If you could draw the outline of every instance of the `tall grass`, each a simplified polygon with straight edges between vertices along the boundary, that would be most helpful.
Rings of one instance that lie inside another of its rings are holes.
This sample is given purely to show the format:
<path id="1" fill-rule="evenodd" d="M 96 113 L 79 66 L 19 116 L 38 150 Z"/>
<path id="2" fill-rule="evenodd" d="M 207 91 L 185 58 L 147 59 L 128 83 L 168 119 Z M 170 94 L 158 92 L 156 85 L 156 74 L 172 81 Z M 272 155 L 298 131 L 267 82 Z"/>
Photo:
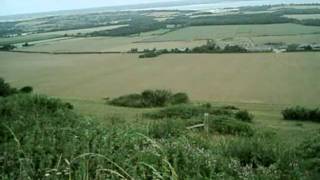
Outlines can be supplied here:
<path id="1" fill-rule="evenodd" d="M 288 147 L 276 142 L 274 138 L 259 136 L 255 134 L 251 137 L 234 136 L 233 140 L 223 141 L 219 144 L 211 142 L 210 136 L 202 136 L 185 128 L 188 120 L 171 118 L 165 119 L 151 120 L 150 124 L 135 126 L 123 123 L 115 124 L 106 128 L 89 117 L 80 116 L 72 111 L 68 104 L 57 99 L 37 95 L 19 94 L 0 99 L 0 117 L 1 121 L 0 136 L 0 171 L 2 179 L 299 179 L 308 177 L 309 172 L 317 172 L 316 169 L 311 169 L 306 166 L 298 166 L 304 159 L 312 161 L 311 153 L 306 157 L 300 155 L 293 150 L 289 152 Z M 309 152 L 317 152 L 318 140 L 313 140 L 303 147 L 314 149 Z M 250 124 L 237 120 L 231 122 L 237 122 L 249 125 Z M 229 116 L 227 120 L 231 121 Z"/>

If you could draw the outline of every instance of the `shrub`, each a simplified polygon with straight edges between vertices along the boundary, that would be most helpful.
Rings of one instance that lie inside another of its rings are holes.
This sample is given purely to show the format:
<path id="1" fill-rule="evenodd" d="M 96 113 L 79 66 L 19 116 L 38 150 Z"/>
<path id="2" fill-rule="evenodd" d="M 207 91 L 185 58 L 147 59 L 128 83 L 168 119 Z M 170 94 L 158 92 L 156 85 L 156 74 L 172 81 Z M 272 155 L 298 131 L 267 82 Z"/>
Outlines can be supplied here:
<path id="1" fill-rule="evenodd" d="M 185 93 L 177 93 L 173 95 L 171 99 L 171 103 L 175 105 L 178 104 L 190 103 L 188 102 L 190 101 L 188 95 Z"/>
<path id="2" fill-rule="evenodd" d="M 246 123 L 241 122 L 234 119 L 230 117 L 224 116 L 213 116 L 215 117 L 210 117 L 208 121 L 210 131 L 215 132 L 217 132 L 221 134 L 240 135 L 243 136 L 251 136 L 254 134 L 254 130 L 251 127 L 251 126 Z"/>
<path id="3" fill-rule="evenodd" d="M 236 118 L 242 121 L 248 122 L 252 122 L 253 119 L 253 115 L 251 114 L 246 110 L 242 110 L 235 113 L 235 118 Z"/>
<path id="4" fill-rule="evenodd" d="M 166 90 L 146 90 L 142 92 L 142 100 L 145 107 L 163 107 L 169 104 L 171 97 L 172 99 L 172 94 L 170 91 Z"/>
<path id="5" fill-rule="evenodd" d="M 8 45 L 5 45 L 1 47 L 0 46 L 0 50 L 7 51 L 8 51 L 12 50 L 16 48 L 16 46 L 10 44 L 6 44 Z"/>
<path id="6" fill-rule="evenodd" d="M 149 52 L 145 52 L 144 54 L 139 55 L 139 58 L 152 58 L 156 57 L 160 55 L 161 54 L 155 51 L 147 51 Z"/>
<path id="7" fill-rule="evenodd" d="M 9 83 L 5 82 L 3 78 L 0 78 L 0 97 L 5 97 L 16 93 L 17 91 L 16 89 L 11 87 Z"/>
<path id="8" fill-rule="evenodd" d="M 31 45 L 27 42 L 26 42 L 21 46 L 26 47 L 27 47 Z"/>
<path id="9" fill-rule="evenodd" d="M 118 97 L 108 102 L 109 104 L 118 106 L 131 107 L 142 108 L 142 107 L 146 108 L 153 107 L 163 107 L 172 104 L 179 104 L 188 102 L 189 99 L 187 95 L 183 93 L 172 94 L 172 92 L 167 90 L 146 90 L 139 94 L 132 94 Z"/>
<path id="10" fill-rule="evenodd" d="M 131 95 L 127 95 L 121 96 L 117 98 L 113 99 L 111 101 L 107 102 L 112 105 L 128 107 L 144 107 L 142 100 L 142 96 L 139 94 L 129 94 Z"/>
<path id="11" fill-rule="evenodd" d="M 239 108 L 235 106 L 229 105 L 221 107 L 224 109 L 231 110 L 239 110 Z"/>
<path id="12" fill-rule="evenodd" d="M 296 120 L 309 121 L 320 122 L 320 111 L 318 108 L 314 109 L 309 109 L 302 107 L 298 106 L 293 108 L 288 108 L 282 111 L 283 118 L 286 120 Z"/>
<path id="13" fill-rule="evenodd" d="M 244 53 L 248 51 L 243 47 L 236 45 L 228 45 L 224 48 L 223 52 L 234 53 Z"/>
<path id="14" fill-rule="evenodd" d="M 23 93 L 32 93 L 33 89 L 31 86 L 24 86 L 26 87 L 22 87 L 19 91 Z"/>
<path id="15" fill-rule="evenodd" d="M 49 113 L 56 113 L 60 111 L 68 110 L 69 109 L 73 109 L 73 105 L 69 103 L 65 103 L 58 99 L 53 98 L 49 98 L 45 96 L 39 95 L 35 95 L 29 96 L 21 94 L 22 95 L 18 94 L 17 95 L 13 95 L 8 99 L 3 99 L 1 102 L 0 111 L 0 115 L 5 116 L 12 116 L 16 114 L 19 114 L 23 109 L 27 109 L 31 112 L 36 111 L 34 110 Z"/>

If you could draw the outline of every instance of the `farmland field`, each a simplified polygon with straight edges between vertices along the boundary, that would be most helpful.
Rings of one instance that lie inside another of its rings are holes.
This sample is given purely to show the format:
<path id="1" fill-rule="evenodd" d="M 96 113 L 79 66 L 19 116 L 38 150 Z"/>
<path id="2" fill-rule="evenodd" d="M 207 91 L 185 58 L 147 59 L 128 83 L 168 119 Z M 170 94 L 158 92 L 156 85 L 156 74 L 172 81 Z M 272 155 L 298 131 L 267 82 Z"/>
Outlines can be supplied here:
<path id="1" fill-rule="evenodd" d="M 5 78 L 15 86 L 32 85 L 38 92 L 54 96 L 84 99 L 101 99 L 105 97 L 114 97 L 128 93 L 137 92 L 147 89 L 163 88 L 190 93 L 192 99 L 206 101 L 241 102 L 275 104 L 296 104 L 315 105 L 319 104 L 320 81 L 317 80 L 320 75 L 320 54 L 316 53 L 252 54 L 231 54 L 211 55 L 207 54 L 181 55 L 166 55 L 150 60 L 142 60 L 137 57 L 139 55 L 121 54 L 99 55 L 54 55 L 11 53 L 1 52 L 0 57 L 0 76 Z"/>
<path id="2" fill-rule="evenodd" d="M 320 43 L 320 31 L 318 27 L 310 26 L 305 26 L 293 24 L 274 24 L 270 25 L 234 25 L 212 26 L 189 27 L 170 32 L 165 30 L 161 30 L 145 33 L 139 35 L 124 37 L 98 37 L 76 38 L 59 41 L 40 43 L 34 46 L 25 47 L 21 50 L 30 51 L 61 52 L 76 51 L 117 51 L 126 52 L 133 48 L 138 48 L 139 50 L 150 49 L 154 48 L 159 49 L 187 48 L 191 48 L 205 44 L 205 39 L 212 39 L 223 42 L 225 41 L 232 44 L 237 44 L 249 46 L 260 45 L 267 43 L 275 43 L 279 42 L 288 43 Z"/>
<path id="3" fill-rule="evenodd" d="M 115 28 L 122 27 L 122 25 L 117 25 L 113 26 L 107 26 L 91 28 L 81 29 L 71 30 L 59 31 L 44 33 L 39 33 L 22 36 L 15 37 L 9 38 L 0 38 L 0 45 L 11 44 L 23 43 L 28 42 L 38 41 L 52 39 L 64 37 L 66 35 L 76 35 L 79 33 L 85 33 L 97 31 L 114 29 Z"/>
<path id="4" fill-rule="evenodd" d="M 270 25 L 233 25 L 211 26 L 187 27 L 167 34 L 149 39 L 152 41 L 183 40 L 206 39 L 221 39 L 225 38 L 246 37 L 274 36 L 300 35 L 305 34 L 319 34 L 320 31 L 319 27 L 313 26 L 307 26 L 292 24 L 272 24 Z"/>
<path id="5" fill-rule="evenodd" d="M 127 52 L 133 48 L 137 48 L 140 50 L 158 48 L 156 49 L 173 48 L 183 48 L 199 46 L 205 43 L 205 41 L 197 40 L 199 41 L 175 41 L 153 42 L 144 42 L 142 37 L 138 37 L 95 37 L 91 38 L 77 38 L 61 41 L 42 43 L 34 46 L 21 48 L 21 50 L 30 51 L 37 51 L 54 52 L 87 51 L 116 51 Z"/>
<path id="6" fill-rule="evenodd" d="M 309 19 L 320 19 L 320 14 L 301 14 L 303 15 L 299 14 L 301 15 L 285 15 L 285 17 L 296 19 L 300 20 Z"/>

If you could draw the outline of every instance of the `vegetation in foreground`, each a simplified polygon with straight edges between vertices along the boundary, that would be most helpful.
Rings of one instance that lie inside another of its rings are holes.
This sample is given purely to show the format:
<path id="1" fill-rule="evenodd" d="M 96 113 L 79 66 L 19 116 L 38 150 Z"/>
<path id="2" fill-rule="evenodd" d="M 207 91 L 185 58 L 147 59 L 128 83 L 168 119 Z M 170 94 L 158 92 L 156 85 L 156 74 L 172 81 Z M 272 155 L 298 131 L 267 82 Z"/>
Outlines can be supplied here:
<path id="1" fill-rule="evenodd" d="M 33 89 L 31 86 L 27 86 L 23 87 L 20 89 L 15 88 L 11 87 L 9 83 L 5 82 L 5 80 L 4 79 L 0 77 L 0 97 L 4 97 L 19 93 L 30 93 L 34 90 Z"/>
<path id="2" fill-rule="evenodd" d="M 110 127 L 106 128 L 89 117 L 81 116 L 75 113 L 63 102 L 58 99 L 31 94 L 15 94 L 0 98 L 0 116 L 1 120 L 0 143 L 0 162 L 1 166 L 0 170 L 2 179 L 134 179 L 312 179 L 319 177 L 319 152 L 320 132 L 296 148 L 289 147 L 280 142 L 270 133 L 265 133 L 256 131 L 250 136 L 225 131 L 230 125 L 238 127 L 235 122 L 247 123 L 237 120 L 231 120 L 231 115 L 216 115 L 208 118 L 209 126 L 209 131 L 205 132 L 201 129 L 189 130 L 185 128 L 193 119 L 168 118 L 153 120 L 148 123 L 124 123 L 124 121 L 111 121 Z M 212 140 L 214 134 L 220 134 L 222 141 Z M 222 138 L 225 134 L 233 138 Z M 221 109 L 237 109 L 221 107 Z"/>
<path id="3" fill-rule="evenodd" d="M 296 106 L 298 107 L 288 108 L 282 111 L 283 118 L 286 120 L 294 120 L 309 121 L 320 122 L 320 112 L 319 108 L 312 109 L 306 108 L 300 106 Z"/>
<path id="4" fill-rule="evenodd" d="M 108 101 L 109 104 L 117 106 L 129 107 L 142 108 L 159 107 L 163 107 L 169 105 L 173 105 L 187 103 L 189 102 L 189 98 L 187 94 L 183 93 L 177 93 L 173 94 L 171 91 L 167 90 L 146 90 L 139 94 L 132 94 L 121 96 L 110 101 Z"/>
<path id="5" fill-rule="evenodd" d="M 235 122 L 219 116 L 219 126 L 215 123 L 209 133 L 216 133 L 233 135 L 235 137 L 221 143 L 215 143 L 209 140 L 210 136 L 204 136 L 203 130 L 191 131 L 184 128 L 186 120 L 182 121 L 178 119 L 167 119 L 143 125 L 114 123 L 108 128 L 103 127 L 90 118 L 77 115 L 67 107 L 59 100 L 43 96 L 19 94 L 0 99 L 1 133 L 1 173 L 3 179 L 42 179 L 46 178 L 55 179 L 155 179 L 217 179 L 299 179 L 318 175 L 319 147 L 319 135 L 306 142 L 298 149 L 291 149 L 279 143 L 270 134 L 258 133 L 248 137 L 231 131 L 225 131 L 229 125 L 239 127 Z"/>

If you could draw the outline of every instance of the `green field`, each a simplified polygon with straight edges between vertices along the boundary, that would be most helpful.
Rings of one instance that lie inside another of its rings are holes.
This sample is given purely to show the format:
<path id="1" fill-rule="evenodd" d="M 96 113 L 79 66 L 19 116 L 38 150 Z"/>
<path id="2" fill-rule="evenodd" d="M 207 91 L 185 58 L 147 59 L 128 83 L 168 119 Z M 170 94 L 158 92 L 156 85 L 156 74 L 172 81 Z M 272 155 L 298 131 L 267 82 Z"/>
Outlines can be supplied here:
<path id="1" fill-rule="evenodd" d="M 60 41 L 55 41 L 40 43 L 33 46 L 20 48 L 19 50 L 30 51 L 56 52 L 70 52 L 93 51 L 97 51 L 95 52 L 104 51 L 116 51 L 127 52 L 133 48 L 137 48 L 141 51 L 145 49 L 154 49 L 152 48 L 161 49 L 187 48 L 190 48 L 202 45 L 206 43 L 206 41 L 175 41 L 153 42 L 143 42 L 144 37 L 93 37 L 91 38 L 76 38 Z"/>
<path id="2" fill-rule="evenodd" d="M 234 25 L 212 26 L 186 27 L 182 29 L 159 36 L 152 38 L 147 39 L 144 41 L 158 41 L 181 40 L 188 40 L 209 39 L 213 39 L 217 41 L 224 41 L 224 39 L 231 39 L 231 43 L 239 44 L 239 41 L 245 39 L 245 43 L 249 43 L 262 44 L 272 42 L 297 43 L 320 43 L 320 31 L 318 27 L 314 26 L 307 26 L 292 24 L 272 24 L 270 25 Z"/>
<path id="3" fill-rule="evenodd" d="M 297 15 L 285 15 L 285 17 L 296 19 L 300 20 L 311 19 L 320 19 L 320 14 L 301 14 Z"/>
<path id="4" fill-rule="evenodd" d="M 21 50 L 30 51 L 59 52 L 96 51 L 117 51 L 126 52 L 133 48 L 137 48 L 140 50 L 157 48 L 155 49 L 191 48 L 205 44 L 205 39 L 214 39 L 219 44 L 236 44 L 247 47 L 253 47 L 257 45 L 262 45 L 266 43 L 282 43 L 291 44 L 320 43 L 320 31 L 318 27 L 297 25 L 295 24 L 274 24 L 272 25 L 235 25 L 213 26 L 209 26 L 189 27 L 170 32 L 166 30 L 161 30 L 144 33 L 140 35 L 125 37 L 102 37 L 80 38 L 68 39 L 61 41 L 56 41 L 39 43 L 34 46 L 21 48 Z"/>
<path id="5" fill-rule="evenodd" d="M 206 43 L 204 40 L 192 41 L 185 40 L 181 41 L 161 41 L 157 42 L 145 41 L 145 40 L 153 37 L 157 37 L 168 32 L 168 29 L 161 29 L 159 30 L 142 33 L 140 35 L 136 35 L 125 37 L 98 37 L 76 38 L 68 39 L 61 41 L 40 42 L 33 46 L 20 48 L 20 50 L 29 51 L 55 52 L 68 52 L 91 51 L 95 51 L 99 52 L 104 51 L 118 51 L 125 52 L 129 51 L 133 48 L 137 48 L 141 51 L 145 49 L 154 49 L 152 48 L 161 49 L 188 48 L 191 48 L 202 45 Z"/>
<path id="6" fill-rule="evenodd" d="M 10 38 L 0 38 L 0 46 L 2 45 L 11 44 L 15 44 L 29 42 L 39 41 L 51 39 L 61 38 L 65 36 L 66 35 L 76 35 L 79 33 L 87 33 L 97 31 L 114 29 L 115 28 L 121 27 L 123 25 L 116 25 L 114 26 L 107 26 L 91 28 L 83 29 L 69 30 L 61 31 L 57 31 L 45 33 L 39 33 L 21 36 L 14 37 Z"/>
<path id="7" fill-rule="evenodd" d="M 320 33 L 320 31 L 318 27 L 298 25 L 294 24 L 273 24 L 269 25 L 233 25 L 213 26 L 209 26 L 189 27 L 178 30 L 158 37 L 151 39 L 155 41 L 178 40 L 183 40 L 204 39 L 218 39 L 234 37 L 248 37 L 271 36 L 277 36 L 294 35 L 309 34 Z"/>
<path id="8" fill-rule="evenodd" d="M 128 93 L 137 92 L 147 89 L 161 88 L 187 92 L 195 100 L 209 101 L 263 103 L 268 104 L 292 104 L 319 105 L 319 98 L 320 85 L 317 79 L 320 75 L 319 66 L 320 68 L 319 53 L 295 53 L 275 54 L 271 53 L 263 54 L 231 54 L 211 55 L 207 54 L 179 55 L 165 55 L 152 59 L 142 60 L 136 55 L 125 54 L 103 55 L 54 55 L 11 53 L 0 52 L 0 75 L 10 81 L 14 86 L 21 86 L 27 84 L 34 86 L 37 92 L 55 96 L 73 98 L 98 100 L 107 97 L 114 97 Z"/>

